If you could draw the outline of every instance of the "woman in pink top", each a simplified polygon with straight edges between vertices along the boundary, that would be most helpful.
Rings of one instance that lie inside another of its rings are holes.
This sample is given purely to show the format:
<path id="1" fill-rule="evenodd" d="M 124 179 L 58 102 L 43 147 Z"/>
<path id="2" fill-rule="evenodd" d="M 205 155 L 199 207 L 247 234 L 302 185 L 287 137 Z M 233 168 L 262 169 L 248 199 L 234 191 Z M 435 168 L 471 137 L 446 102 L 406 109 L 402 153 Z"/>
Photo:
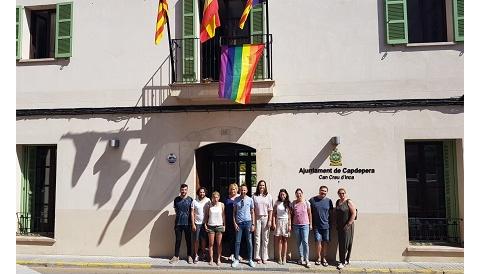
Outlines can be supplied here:
<path id="1" fill-rule="evenodd" d="M 266 264 L 268 259 L 268 253 L 269 231 L 272 224 L 273 199 L 267 190 L 266 183 L 264 180 L 260 180 L 257 185 L 256 193 L 253 196 L 255 215 L 255 255 L 254 257 L 257 263 L 262 263 Z"/>
<path id="2" fill-rule="evenodd" d="M 299 187 L 295 192 L 296 198 L 291 205 L 292 209 L 293 221 L 293 227 L 292 227 L 297 239 L 297 243 L 300 257 L 299 264 L 305 265 L 305 267 L 310 268 L 309 257 L 309 248 L 308 243 L 309 231 L 312 230 L 312 217 L 311 212 L 310 203 L 303 198 L 303 192 Z"/>

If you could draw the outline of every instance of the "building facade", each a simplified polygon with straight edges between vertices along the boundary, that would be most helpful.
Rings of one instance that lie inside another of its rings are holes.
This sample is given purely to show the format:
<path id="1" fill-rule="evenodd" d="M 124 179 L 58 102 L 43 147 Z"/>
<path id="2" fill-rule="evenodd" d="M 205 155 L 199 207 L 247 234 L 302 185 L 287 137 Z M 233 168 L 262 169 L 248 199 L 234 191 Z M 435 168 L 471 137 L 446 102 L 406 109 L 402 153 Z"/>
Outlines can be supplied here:
<path id="1" fill-rule="evenodd" d="M 316 195 L 321 185 L 328 185 L 330 198 L 335 202 L 337 189 L 343 186 L 358 208 L 352 260 L 419 261 L 463 260 L 463 93 L 463 0 L 266 1 L 254 7 L 243 31 L 237 27 L 245 0 L 219 0 L 221 25 L 214 38 L 203 44 L 198 40 L 203 0 L 169 0 L 170 41 L 166 32 L 158 47 L 154 43 L 157 1 L 79 1 L 17 0 L 17 253 L 129 256 L 171 256 L 173 252 L 173 201 L 182 183 L 189 185 L 190 197 L 200 185 L 224 194 L 230 182 L 246 183 L 253 193 L 257 180 L 264 179 L 274 198 L 280 188 L 286 188 L 293 198 L 295 188 L 302 188 L 307 198 Z M 218 58 L 221 45 L 240 45 L 246 43 L 266 43 L 264 54 L 256 70 L 250 104 L 240 105 L 218 97 Z M 337 251 L 333 244 L 328 254 L 333 258 Z"/>

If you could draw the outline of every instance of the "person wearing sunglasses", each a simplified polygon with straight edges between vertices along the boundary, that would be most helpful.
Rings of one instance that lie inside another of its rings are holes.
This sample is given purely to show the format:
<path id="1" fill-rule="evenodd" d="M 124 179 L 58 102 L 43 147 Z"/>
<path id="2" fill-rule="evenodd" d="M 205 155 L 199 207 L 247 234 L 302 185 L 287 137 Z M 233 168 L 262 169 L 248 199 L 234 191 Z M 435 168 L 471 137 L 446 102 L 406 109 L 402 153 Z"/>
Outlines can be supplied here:
<path id="1" fill-rule="evenodd" d="M 228 256 L 232 264 L 235 259 L 234 255 L 235 253 L 235 245 L 236 231 L 234 225 L 234 214 L 233 210 L 236 198 L 239 197 L 238 190 L 238 185 L 235 183 L 230 183 L 228 190 L 228 197 L 225 198 L 224 202 L 225 208 L 225 212 L 226 224 L 225 231 L 223 239 L 224 243 L 228 247 L 226 256 Z"/>
<path id="2" fill-rule="evenodd" d="M 255 220 L 254 204 L 253 199 L 247 196 L 248 188 L 246 184 L 242 184 L 240 187 L 240 196 L 235 199 L 234 208 L 234 226 L 236 231 L 235 254 L 235 259 L 231 266 L 235 268 L 239 263 L 239 257 L 242 235 L 246 233 L 247 243 L 247 253 L 248 265 L 251 267 L 255 267 L 255 264 L 252 259 L 252 238 L 251 233 L 255 231 L 255 225 L 252 220 Z"/>
<path id="3" fill-rule="evenodd" d="M 356 213 L 356 209 L 354 203 L 349 199 L 347 199 L 346 190 L 343 188 L 339 188 L 337 192 L 339 198 L 336 202 L 335 212 L 336 220 L 336 227 L 338 235 L 338 243 L 339 255 L 340 261 L 337 267 L 339 269 L 343 268 L 349 264 L 353 240 L 354 232 L 354 221 Z"/>

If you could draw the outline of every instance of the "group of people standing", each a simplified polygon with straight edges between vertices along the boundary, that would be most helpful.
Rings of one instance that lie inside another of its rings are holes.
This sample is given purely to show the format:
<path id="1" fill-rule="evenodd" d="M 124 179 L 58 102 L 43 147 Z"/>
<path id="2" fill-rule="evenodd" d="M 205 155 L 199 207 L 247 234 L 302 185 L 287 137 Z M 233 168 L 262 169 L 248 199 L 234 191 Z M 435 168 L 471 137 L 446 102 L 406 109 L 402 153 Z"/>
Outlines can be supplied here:
<path id="1" fill-rule="evenodd" d="M 220 202 L 220 194 L 216 191 L 212 193 L 211 200 L 207 197 L 207 191 L 204 187 L 198 188 L 196 200 L 187 196 L 188 186 L 183 183 L 180 188 L 180 195 L 174 199 L 174 208 L 176 213 L 175 224 L 175 254 L 170 263 L 177 263 L 179 259 L 179 251 L 183 232 L 186 241 L 188 257 L 188 263 L 196 263 L 200 260 L 206 258 L 206 239 L 208 239 L 209 265 L 219 265 L 222 251 L 222 237 L 226 247 L 232 267 L 238 267 L 240 260 L 240 251 L 243 239 L 246 249 L 245 259 L 250 267 L 255 267 L 255 263 L 266 264 L 269 260 L 268 255 L 269 233 L 273 231 L 278 249 L 277 260 L 278 264 L 285 264 L 287 259 L 288 239 L 292 231 L 296 236 L 299 255 L 298 263 L 310 269 L 308 240 L 310 231 L 313 231 L 316 244 L 316 265 L 329 266 L 326 259 L 331 230 L 335 225 L 338 237 L 338 245 L 340 261 L 336 268 L 340 269 L 349 263 L 352 246 L 356 213 L 355 205 L 346 196 L 346 191 L 343 187 L 337 190 L 339 197 L 334 206 L 331 200 L 327 197 L 328 187 L 322 185 L 319 189 L 319 194 L 308 200 L 304 198 L 302 189 L 298 188 L 295 192 L 296 199 L 291 202 L 286 189 L 281 189 L 275 202 L 268 191 L 265 180 L 260 180 L 257 184 L 256 192 L 251 197 L 247 196 L 248 188 L 246 184 L 239 186 L 235 183 L 229 184 L 228 197 L 224 197 L 224 202 Z M 252 232 L 254 236 L 255 249 L 253 254 Z M 198 254 L 199 244 L 202 252 Z M 194 247 L 192 252 L 192 237 Z M 217 252 L 214 257 L 214 248 Z"/>

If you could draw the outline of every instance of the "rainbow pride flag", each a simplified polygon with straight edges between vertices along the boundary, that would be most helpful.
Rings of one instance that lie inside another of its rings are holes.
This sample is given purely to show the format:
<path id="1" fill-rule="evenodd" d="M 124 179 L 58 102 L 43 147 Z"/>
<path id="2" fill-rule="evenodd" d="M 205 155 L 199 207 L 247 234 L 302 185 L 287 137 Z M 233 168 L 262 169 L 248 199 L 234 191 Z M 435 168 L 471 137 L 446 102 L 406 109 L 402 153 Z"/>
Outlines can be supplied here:
<path id="1" fill-rule="evenodd" d="M 256 68 L 261 56 L 262 56 L 265 45 L 263 44 L 245 44 L 240 46 L 222 46 L 221 51 L 221 63 L 219 81 L 219 91 L 218 93 L 220 98 L 227 98 L 242 104 L 249 103 L 253 78 Z"/>

